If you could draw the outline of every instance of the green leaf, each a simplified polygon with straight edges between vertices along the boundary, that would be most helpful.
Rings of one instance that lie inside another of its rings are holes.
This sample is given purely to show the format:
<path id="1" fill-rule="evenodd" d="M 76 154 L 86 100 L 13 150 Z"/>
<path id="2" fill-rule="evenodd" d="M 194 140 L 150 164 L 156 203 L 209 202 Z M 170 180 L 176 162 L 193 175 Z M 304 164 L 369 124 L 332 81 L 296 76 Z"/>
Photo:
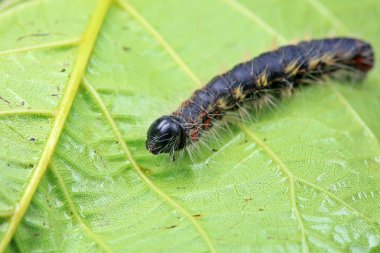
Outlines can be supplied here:
<path id="1" fill-rule="evenodd" d="M 262 111 L 256 121 L 231 124 L 231 132 L 222 131 L 218 139 L 207 142 L 214 152 L 203 146 L 194 151 L 194 162 L 187 157 L 172 164 L 167 157 L 150 155 L 144 148 L 146 130 L 154 119 L 173 110 L 197 88 L 219 73 L 244 60 L 287 43 L 309 38 L 345 35 L 360 37 L 371 42 L 376 52 L 380 52 L 379 25 L 380 6 L 376 0 L 350 1 L 307 0 L 303 1 L 195 0 L 191 1 L 91 0 L 32 0 L 7 2 L 0 15 L 0 252 L 40 252 L 44 251 L 75 252 L 378 252 L 380 248 L 380 170 L 380 114 L 379 67 L 372 71 L 363 83 L 351 85 L 330 83 L 304 88 L 278 105 L 278 109 Z"/>

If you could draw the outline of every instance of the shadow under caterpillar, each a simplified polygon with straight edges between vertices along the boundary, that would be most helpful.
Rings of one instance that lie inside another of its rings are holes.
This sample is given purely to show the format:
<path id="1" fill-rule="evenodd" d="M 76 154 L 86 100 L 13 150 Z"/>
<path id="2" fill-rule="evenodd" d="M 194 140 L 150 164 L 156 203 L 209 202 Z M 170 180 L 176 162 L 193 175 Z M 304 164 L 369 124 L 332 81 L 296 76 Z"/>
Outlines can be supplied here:
<path id="1" fill-rule="evenodd" d="M 327 76 L 334 79 L 341 78 L 350 78 L 354 80 L 362 80 L 374 65 L 374 53 L 370 44 L 362 40 L 351 38 L 329 38 L 301 42 L 296 45 L 283 46 L 276 50 L 264 53 L 246 62 L 238 64 L 229 71 L 214 78 L 202 88 L 195 91 L 192 96 L 181 104 L 179 108 L 170 115 L 162 116 L 152 123 L 147 133 L 146 147 L 152 154 L 170 153 L 170 158 L 174 161 L 174 153 L 185 148 L 198 141 L 204 131 L 208 131 L 216 122 L 222 119 L 227 112 L 237 110 L 250 101 L 257 104 L 269 95 L 277 97 L 281 97 L 289 93 L 298 86 L 320 80 Z"/>

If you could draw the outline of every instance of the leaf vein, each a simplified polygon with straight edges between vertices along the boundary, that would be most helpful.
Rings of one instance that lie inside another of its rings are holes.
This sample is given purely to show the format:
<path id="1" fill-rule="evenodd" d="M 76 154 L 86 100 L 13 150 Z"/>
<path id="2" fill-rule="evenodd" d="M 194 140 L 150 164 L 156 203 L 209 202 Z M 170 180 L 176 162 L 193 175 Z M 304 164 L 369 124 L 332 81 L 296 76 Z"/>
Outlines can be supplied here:
<path id="1" fill-rule="evenodd" d="M 69 210 L 70 210 L 75 218 L 79 224 L 87 234 L 92 239 L 107 252 L 113 252 L 109 245 L 105 242 L 95 233 L 89 228 L 87 224 L 84 223 L 84 222 L 78 213 L 74 203 L 65 184 L 63 179 L 56 168 L 53 161 L 53 163 L 51 163 L 49 167 L 52 172 L 56 178 L 67 201 Z"/>
<path id="2" fill-rule="evenodd" d="M 334 15 L 332 11 L 331 11 L 319 0 L 307 0 L 307 2 L 317 10 L 320 14 L 326 18 L 334 25 L 343 31 L 346 32 L 348 31 L 347 27 Z"/>
<path id="3" fill-rule="evenodd" d="M 141 23 L 141 24 L 162 46 L 178 65 L 187 73 L 190 78 L 200 86 L 202 86 L 202 82 L 201 81 L 190 69 L 183 61 L 175 51 L 166 41 L 160 33 L 141 15 L 140 15 L 136 9 L 135 9 L 129 4 L 120 0 L 116 0 L 116 3 L 118 3 L 120 7 L 130 14 L 137 20 Z"/>
<path id="4" fill-rule="evenodd" d="M 309 248 L 307 243 L 306 234 L 307 234 L 301 215 L 296 202 L 296 197 L 295 186 L 296 178 L 285 163 L 281 159 L 279 156 L 254 134 L 253 132 L 243 125 L 240 124 L 239 127 L 252 139 L 275 161 L 286 175 L 288 179 L 290 188 L 290 196 L 292 208 L 292 212 L 293 212 L 300 227 L 302 239 L 302 248 L 303 252 L 309 252 Z"/>
<path id="5" fill-rule="evenodd" d="M 23 115 L 32 116 L 38 116 L 53 117 L 55 116 L 55 112 L 51 110 L 37 109 L 15 109 L 17 110 L 1 111 L 0 112 L 0 117 L 13 116 Z"/>
<path id="6" fill-rule="evenodd" d="M 8 210 L 0 211 L 0 219 L 3 219 L 11 217 L 14 213 L 14 212 L 13 208 L 12 210 Z"/>
<path id="7" fill-rule="evenodd" d="M 341 102 L 348 110 L 354 117 L 355 119 L 364 130 L 370 135 L 368 136 L 376 141 L 378 147 L 378 140 L 374 133 L 373 132 L 360 116 L 355 109 L 351 106 L 347 100 L 339 90 L 331 85 L 328 85 L 333 92 L 337 95 L 338 98 Z"/>
<path id="8" fill-rule="evenodd" d="M 43 150 L 38 164 L 31 175 L 18 204 L 16 204 L 15 211 L 10 220 L 9 225 L 1 242 L 0 243 L 0 252 L 4 251 L 11 240 L 28 207 L 37 188 L 51 160 L 66 120 L 77 92 L 80 81 L 81 81 L 97 37 L 106 14 L 111 3 L 111 0 L 99 0 L 86 30 L 83 35 L 74 66 L 73 71 L 67 85 L 66 91 L 57 111 L 56 117 L 49 136 L 46 142 L 44 150 Z"/>
<path id="9" fill-rule="evenodd" d="M 92 85 L 85 79 L 83 83 L 84 86 L 93 97 L 100 108 L 103 114 L 106 118 L 112 129 L 117 139 L 131 164 L 133 168 L 141 178 L 145 182 L 149 188 L 163 199 L 169 204 L 182 213 L 190 222 L 195 228 L 206 243 L 209 248 L 210 252 L 216 252 L 216 251 L 211 240 L 204 229 L 200 225 L 198 221 L 183 207 L 168 195 L 156 186 L 143 171 L 137 163 L 129 149 L 123 137 L 109 111 L 100 96 Z"/>
<path id="10" fill-rule="evenodd" d="M 79 44 L 81 39 L 79 38 L 70 38 L 72 39 L 68 39 L 61 41 L 46 43 L 35 45 L 24 47 L 19 48 L 0 51 L 0 56 L 10 55 L 25 52 L 37 50 L 41 50 L 55 48 L 61 48 L 66 47 L 75 46 Z"/>
<path id="11" fill-rule="evenodd" d="M 286 43 L 287 39 L 279 32 L 271 26 L 264 20 L 249 9 L 237 1 L 235 0 L 224 0 L 226 3 L 251 20 L 253 21 L 265 31 L 269 34 L 276 38 L 278 38 L 282 43 Z"/>
<path id="12" fill-rule="evenodd" d="M 325 194 L 334 200 L 340 203 L 342 206 L 347 207 L 347 208 L 363 218 L 364 219 L 371 225 L 372 225 L 375 232 L 377 232 L 377 234 L 380 234 L 380 232 L 374 222 L 373 222 L 366 216 L 350 205 L 340 198 L 336 196 L 330 192 L 308 181 L 304 179 L 297 177 L 295 177 L 296 180 L 317 190 Z"/>

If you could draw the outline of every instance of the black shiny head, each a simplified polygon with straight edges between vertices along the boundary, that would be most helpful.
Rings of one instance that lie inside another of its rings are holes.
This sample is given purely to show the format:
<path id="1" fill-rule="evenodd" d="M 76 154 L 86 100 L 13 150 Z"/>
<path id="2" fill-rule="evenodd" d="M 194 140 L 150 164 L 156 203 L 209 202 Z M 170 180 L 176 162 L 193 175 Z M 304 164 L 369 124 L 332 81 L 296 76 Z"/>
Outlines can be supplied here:
<path id="1" fill-rule="evenodd" d="M 152 123 L 147 133 L 146 147 L 150 152 L 154 154 L 165 153 L 170 153 L 172 161 L 174 159 L 174 151 L 180 150 L 184 148 L 186 144 L 186 135 L 185 131 L 182 126 L 179 119 L 174 116 L 162 116 Z"/>

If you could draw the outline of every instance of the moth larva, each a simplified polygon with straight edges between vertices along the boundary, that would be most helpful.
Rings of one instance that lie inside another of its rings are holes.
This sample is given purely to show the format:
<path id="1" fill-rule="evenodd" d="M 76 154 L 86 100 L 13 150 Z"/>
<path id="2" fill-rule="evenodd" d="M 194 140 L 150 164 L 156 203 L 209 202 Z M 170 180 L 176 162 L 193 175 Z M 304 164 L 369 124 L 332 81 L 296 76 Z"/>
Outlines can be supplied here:
<path id="1" fill-rule="evenodd" d="M 240 108 L 244 104 L 250 101 L 254 103 L 269 95 L 282 96 L 290 90 L 303 84 L 323 79 L 326 75 L 333 78 L 344 77 L 350 77 L 360 81 L 374 65 L 374 53 L 370 44 L 359 39 L 347 38 L 330 38 L 300 42 L 296 45 L 283 46 L 276 50 L 259 55 L 251 60 L 237 65 L 231 70 L 215 77 L 204 87 L 195 91 L 189 99 L 183 102 L 179 108 L 170 115 L 159 117 L 150 127 L 147 134 L 146 148 L 153 154 L 170 153 L 171 160 L 174 160 L 174 152 L 185 148 L 199 140 L 203 132 L 209 130 L 217 120 L 221 120 L 226 113 Z M 345 75 L 338 76 L 342 71 Z"/>

